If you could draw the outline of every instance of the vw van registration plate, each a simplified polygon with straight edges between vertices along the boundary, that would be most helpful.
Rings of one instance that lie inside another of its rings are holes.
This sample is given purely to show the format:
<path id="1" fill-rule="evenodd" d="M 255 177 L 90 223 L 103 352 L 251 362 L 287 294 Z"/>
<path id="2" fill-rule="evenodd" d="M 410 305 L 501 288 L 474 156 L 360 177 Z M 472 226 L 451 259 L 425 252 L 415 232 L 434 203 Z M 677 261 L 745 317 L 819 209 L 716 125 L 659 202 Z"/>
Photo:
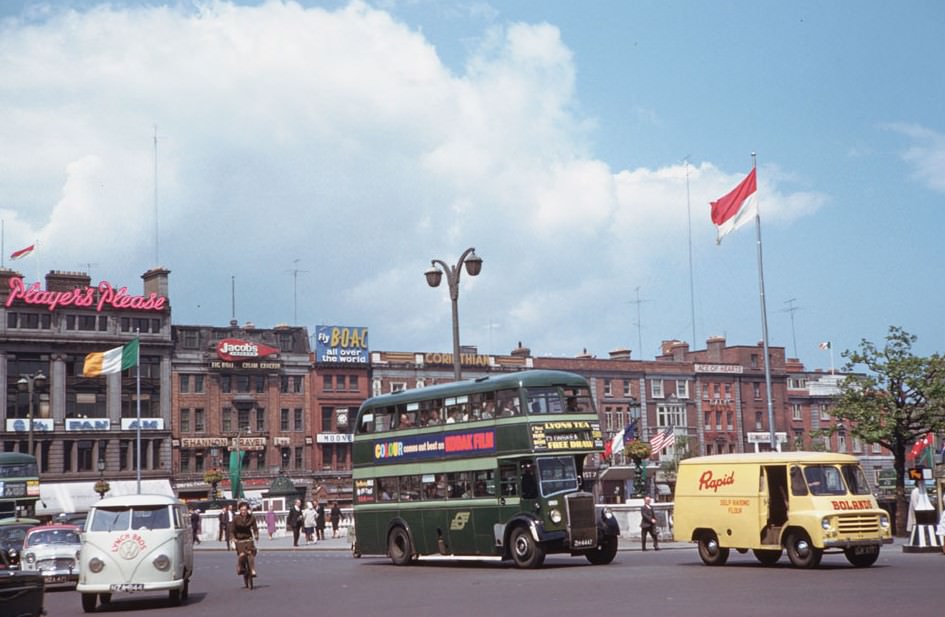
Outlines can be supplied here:
<path id="1" fill-rule="evenodd" d="M 144 584 L 125 583 L 123 584 L 110 584 L 110 591 L 121 591 L 125 592 L 144 591 Z"/>

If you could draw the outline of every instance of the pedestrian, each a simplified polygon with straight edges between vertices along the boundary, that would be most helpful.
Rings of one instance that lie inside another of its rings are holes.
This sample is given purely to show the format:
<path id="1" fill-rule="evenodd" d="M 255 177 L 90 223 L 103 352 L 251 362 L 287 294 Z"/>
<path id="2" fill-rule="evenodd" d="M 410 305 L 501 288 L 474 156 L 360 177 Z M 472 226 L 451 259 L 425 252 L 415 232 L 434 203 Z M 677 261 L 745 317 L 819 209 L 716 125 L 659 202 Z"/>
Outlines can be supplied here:
<path id="1" fill-rule="evenodd" d="M 192 530 L 192 538 L 195 545 L 200 543 L 201 522 L 201 512 L 199 508 L 195 508 L 191 510 L 190 519 Z"/>
<path id="2" fill-rule="evenodd" d="M 273 510 L 270 502 L 266 514 L 266 520 L 267 532 L 271 541 L 276 529 L 276 516 Z"/>
<path id="3" fill-rule="evenodd" d="M 317 516 L 315 508 L 311 501 L 307 501 L 305 510 L 303 510 L 303 528 L 306 539 L 306 544 L 310 544 L 315 542 L 314 535 Z"/>
<path id="4" fill-rule="evenodd" d="M 289 511 L 286 518 L 286 530 L 291 532 L 293 535 L 293 546 L 297 548 L 303 524 L 303 513 L 300 499 L 296 499 Z"/>
<path id="5" fill-rule="evenodd" d="M 326 510 L 323 504 L 317 501 L 315 509 L 316 515 L 316 540 L 325 540 L 324 532 L 326 525 Z"/>
<path id="6" fill-rule="evenodd" d="M 337 501 L 333 501 L 330 513 L 330 520 L 333 531 L 333 538 L 339 537 L 339 527 L 343 517 L 342 511 L 338 505 Z"/>
<path id="7" fill-rule="evenodd" d="M 227 503 L 223 508 L 219 516 L 220 529 L 218 532 L 218 541 L 224 541 L 226 544 L 226 551 L 230 550 L 230 525 L 234 517 L 230 507 Z"/>
<path id="8" fill-rule="evenodd" d="M 658 539 L 658 530 L 657 521 L 654 510 L 651 504 L 651 500 L 650 496 L 645 496 L 643 505 L 640 510 L 641 518 L 640 526 L 641 530 L 642 550 L 646 552 L 647 533 L 653 538 L 654 550 L 659 550 Z"/>

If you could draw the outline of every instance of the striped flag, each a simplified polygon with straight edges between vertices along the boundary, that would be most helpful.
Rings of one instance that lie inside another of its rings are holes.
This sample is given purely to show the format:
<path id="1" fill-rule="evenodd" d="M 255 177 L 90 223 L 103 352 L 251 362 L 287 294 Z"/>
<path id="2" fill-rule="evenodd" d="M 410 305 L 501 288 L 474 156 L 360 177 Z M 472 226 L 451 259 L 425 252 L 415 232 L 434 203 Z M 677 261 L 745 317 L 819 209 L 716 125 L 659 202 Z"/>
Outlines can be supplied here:
<path id="1" fill-rule="evenodd" d="M 819 344 L 819 348 L 822 350 L 827 350 L 831 349 L 831 342 L 829 341 L 824 341 Z"/>
<path id="2" fill-rule="evenodd" d="M 715 201 L 711 202 L 711 218 L 717 229 L 717 244 L 721 243 L 722 238 L 727 234 L 750 222 L 757 215 L 756 190 L 756 170 L 753 168 L 746 178 L 737 186 L 727 194 Z"/>
<path id="3" fill-rule="evenodd" d="M 25 257 L 32 253 L 35 247 L 35 244 L 28 245 L 29 246 L 11 253 L 10 258 L 12 260 L 17 260 Z"/>
<path id="4" fill-rule="evenodd" d="M 655 455 L 665 448 L 673 445 L 675 441 L 675 434 L 672 427 L 671 427 L 660 433 L 655 434 L 649 441 L 652 453 Z"/>
<path id="5" fill-rule="evenodd" d="M 627 429 L 623 429 L 615 434 L 612 439 L 610 443 L 610 455 L 613 455 L 623 451 L 625 443 L 624 440 L 624 436 Z"/>
<path id="6" fill-rule="evenodd" d="M 139 341 L 137 338 L 125 345 L 103 352 L 95 352 L 87 355 L 84 362 L 83 373 L 84 377 L 92 377 L 120 372 L 126 369 L 136 366 L 138 362 L 139 346 Z"/>

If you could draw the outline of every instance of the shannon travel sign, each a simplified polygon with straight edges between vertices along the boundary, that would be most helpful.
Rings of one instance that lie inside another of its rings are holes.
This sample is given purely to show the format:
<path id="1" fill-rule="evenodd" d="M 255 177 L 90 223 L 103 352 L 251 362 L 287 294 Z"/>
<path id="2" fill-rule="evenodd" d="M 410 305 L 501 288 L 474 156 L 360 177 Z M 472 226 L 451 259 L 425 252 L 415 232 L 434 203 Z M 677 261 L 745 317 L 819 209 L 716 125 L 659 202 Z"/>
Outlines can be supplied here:
<path id="1" fill-rule="evenodd" d="M 93 308 L 98 312 L 111 309 L 146 311 L 164 311 L 168 299 L 153 292 L 145 296 L 129 295 L 127 287 L 114 288 L 108 281 L 101 281 L 97 287 L 77 287 L 68 291 L 51 291 L 42 289 L 39 281 L 27 286 L 21 277 L 14 277 L 9 280 L 10 292 L 4 305 L 8 308 L 17 302 L 27 305 L 45 307 L 51 312 L 60 307 Z"/>
<path id="2" fill-rule="evenodd" d="M 280 350 L 261 344 L 241 339 L 229 338 L 218 342 L 216 346 L 216 353 L 220 359 L 230 362 L 238 362 L 242 361 L 262 358 L 278 354 Z"/>

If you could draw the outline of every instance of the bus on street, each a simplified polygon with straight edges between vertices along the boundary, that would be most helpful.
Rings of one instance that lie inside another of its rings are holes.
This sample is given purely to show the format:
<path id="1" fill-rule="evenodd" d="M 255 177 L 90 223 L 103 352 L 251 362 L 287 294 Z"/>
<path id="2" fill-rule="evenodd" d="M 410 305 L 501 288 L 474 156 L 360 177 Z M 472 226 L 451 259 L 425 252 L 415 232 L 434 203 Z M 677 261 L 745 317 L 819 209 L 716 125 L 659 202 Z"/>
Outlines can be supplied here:
<path id="1" fill-rule="evenodd" d="M 602 434 L 586 378 L 562 371 L 530 370 L 397 392 L 372 398 L 362 404 L 356 420 L 353 451 L 355 554 L 386 555 L 397 565 L 408 564 L 421 555 L 489 556 L 510 559 L 520 568 L 540 568 L 547 553 L 562 553 L 584 557 L 593 564 L 609 564 L 616 554 L 620 527 L 608 509 L 596 509 L 593 496 L 583 485 L 583 471 L 588 457 L 603 452 Z"/>
<path id="2" fill-rule="evenodd" d="M 40 496 L 38 465 L 35 457 L 24 453 L 10 452 L 0 452 L 0 519 L 7 517 L 35 517 L 35 505 Z"/>

